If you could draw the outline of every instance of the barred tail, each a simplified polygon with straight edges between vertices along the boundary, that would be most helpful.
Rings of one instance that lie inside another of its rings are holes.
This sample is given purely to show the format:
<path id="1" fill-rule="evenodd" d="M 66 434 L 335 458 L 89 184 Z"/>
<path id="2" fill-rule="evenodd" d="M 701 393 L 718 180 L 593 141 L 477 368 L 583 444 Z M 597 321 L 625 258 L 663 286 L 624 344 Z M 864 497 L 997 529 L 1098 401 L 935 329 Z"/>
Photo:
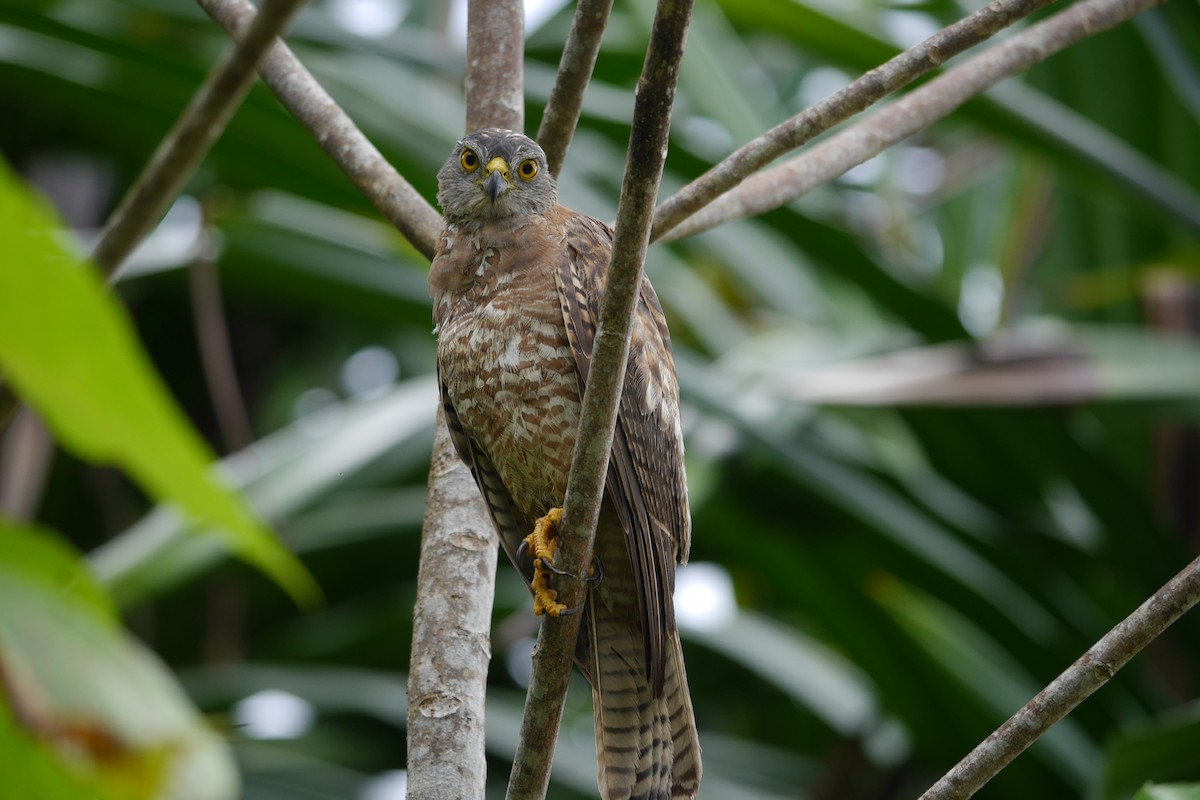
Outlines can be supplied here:
<path id="1" fill-rule="evenodd" d="M 665 650 L 665 681 L 662 693 L 655 697 L 646 675 L 644 645 L 637 625 L 630 625 L 628 619 L 610 617 L 603 606 L 588 610 L 591 668 L 600 791 L 604 800 L 690 800 L 697 795 L 701 770 L 699 746 L 678 634 L 669 635 Z"/>

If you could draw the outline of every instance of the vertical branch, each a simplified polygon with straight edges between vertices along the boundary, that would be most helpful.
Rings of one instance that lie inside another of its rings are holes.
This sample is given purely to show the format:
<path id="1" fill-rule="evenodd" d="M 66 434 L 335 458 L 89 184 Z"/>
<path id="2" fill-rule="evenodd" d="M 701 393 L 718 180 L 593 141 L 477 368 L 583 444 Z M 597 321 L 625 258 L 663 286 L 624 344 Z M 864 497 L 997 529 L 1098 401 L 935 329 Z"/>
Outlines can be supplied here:
<path id="1" fill-rule="evenodd" d="M 546 154 L 550 172 L 556 176 L 560 173 L 582 109 L 583 99 L 593 71 L 612 6 L 612 0 L 579 0 L 565 44 L 555 82 L 550 94 L 536 138 Z"/>
<path id="2" fill-rule="evenodd" d="M 627 163 L 619 202 L 613 254 L 606 281 L 592 361 L 583 400 L 580 423 L 564 507 L 556 563 L 573 575 L 585 575 L 590 563 L 629 350 L 629 333 L 639 294 L 652 217 L 667 150 L 671 110 L 692 7 L 692 0 L 659 0 L 642 74 L 638 83 Z M 508 800 L 539 800 L 545 795 L 581 618 L 581 614 L 545 619 L 540 630 L 518 749 L 508 789 Z M 556 580 L 559 602 L 577 608 L 584 600 L 584 588 L 578 580 Z"/>
<path id="3" fill-rule="evenodd" d="M 484 707 L 486 682 L 490 653 L 490 631 L 498 546 L 498 540 L 472 476 L 453 449 L 443 415 L 439 412 L 430 474 L 421 547 L 408 690 L 408 797 L 412 800 L 432 800 L 451 797 L 466 800 L 483 800 L 486 777 Z"/>
<path id="4" fill-rule="evenodd" d="M 467 115 L 466 126 L 468 132 L 487 127 L 500 127 L 522 132 L 524 125 L 523 54 L 524 38 L 524 4 L 510 0 L 468 0 L 467 62 L 465 84 Z"/>
<path id="5" fill-rule="evenodd" d="M 205 81 L 109 220 L 92 255 L 92 261 L 110 278 L 144 236 L 161 218 L 209 149 L 223 131 L 255 80 L 255 70 L 270 45 L 298 11 L 303 0 L 268 0 L 242 39 L 233 46 Z"/>
<path id="6" fill-rule="evenodd" d="M 454 450 L 442 412 L 438 414 L 422 537 L 408 692 L 408 797 L 412 800 L 434 800 L 447 797 L 483 800 L 486 777 L 484 726 L 485 691 L 490 652 L 489 638 L 498 547 L 497 536 L 471 475 Z M 473 0 L 469 3 L 466 81 L 467 130 L 499 126 L 519 131 L 523 128 L 523 3 L 518 0 Z"/>

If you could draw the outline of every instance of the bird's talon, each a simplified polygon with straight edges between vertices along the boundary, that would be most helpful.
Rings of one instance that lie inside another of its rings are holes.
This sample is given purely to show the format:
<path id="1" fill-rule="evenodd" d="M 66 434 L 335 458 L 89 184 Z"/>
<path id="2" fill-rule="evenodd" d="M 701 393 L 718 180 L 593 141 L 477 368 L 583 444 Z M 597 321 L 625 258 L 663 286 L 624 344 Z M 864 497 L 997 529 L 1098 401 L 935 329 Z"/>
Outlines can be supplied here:
<path id="1" fill-rule="evenodd" d="M 540 558 L 535 561 L 535 568 L 540 567 L 540 568 L 557 575 L 577 579 L 574 575 L 568 571 L 556 567 L 553 562 L 545 559 Z"/>
<path id="2" fill-rule="evenodd" d="M 601 563 L 598 558 L 593 558 L 587 577 L 583 579 L 583 582 L 594 588 L 603 582 L 604 576 L 603 568 Z"/>
<path id="3" fill-rule="evenodd" d="M 558 525 L 562 519 L 562 508 L 553 508 L 547 514 L 536 521 L 533 532 L 523 542 L 532 556 L 534 567 L 534 576 L 531 584 L 534 594 L 534 615 L 548 614 L 557 617 L 569 612 L 565 604 L 557 602 L 557 592 L 548 586 L 548 573 L 567 575 L 570 574 L 553 567 L 553 557 L 558 547 L 555 540 Z"/>

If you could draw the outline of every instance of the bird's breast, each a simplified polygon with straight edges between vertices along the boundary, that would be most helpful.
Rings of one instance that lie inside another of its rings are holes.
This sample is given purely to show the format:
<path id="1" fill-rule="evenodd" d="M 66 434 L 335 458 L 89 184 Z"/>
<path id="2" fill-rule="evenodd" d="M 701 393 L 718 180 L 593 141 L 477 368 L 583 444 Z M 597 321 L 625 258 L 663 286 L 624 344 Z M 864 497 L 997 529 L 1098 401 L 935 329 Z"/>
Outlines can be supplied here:
<path id="1" fill-rule="evenodd" d="M 469 290 L 449 300 L 438 322 L 438 359 L 440 374 L 452 404 L 468 436 L 487 453 L 519 508 L 528 516 L 539 516 L 562 502 L 578 424 L 580 395 L 574 359 L 566 334 L 554 278 L 525 271 L 488 274 L 487 265 Z"/>

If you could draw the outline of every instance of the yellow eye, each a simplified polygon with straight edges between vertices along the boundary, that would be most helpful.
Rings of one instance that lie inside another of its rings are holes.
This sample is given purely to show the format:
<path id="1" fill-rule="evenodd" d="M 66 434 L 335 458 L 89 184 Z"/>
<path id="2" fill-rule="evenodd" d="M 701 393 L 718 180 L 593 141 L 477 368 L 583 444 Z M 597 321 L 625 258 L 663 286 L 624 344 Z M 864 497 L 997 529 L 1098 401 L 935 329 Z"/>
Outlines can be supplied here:
<path id="1" fill-rule="evenodd" d="M 479 165 L 479 159 L 476 153 L 472 150 L 465 148 L 460 157 L 460 164 L 468 172 L 474 171 Z"/>
<path id="2" fill-rule="evenodd" d="M 538 174 L 538 165 L 535 159 L 529 159 L 522 162 L 518 168 L 518 174 L 522 179 L 527 181 L 532 179 Z"/>

